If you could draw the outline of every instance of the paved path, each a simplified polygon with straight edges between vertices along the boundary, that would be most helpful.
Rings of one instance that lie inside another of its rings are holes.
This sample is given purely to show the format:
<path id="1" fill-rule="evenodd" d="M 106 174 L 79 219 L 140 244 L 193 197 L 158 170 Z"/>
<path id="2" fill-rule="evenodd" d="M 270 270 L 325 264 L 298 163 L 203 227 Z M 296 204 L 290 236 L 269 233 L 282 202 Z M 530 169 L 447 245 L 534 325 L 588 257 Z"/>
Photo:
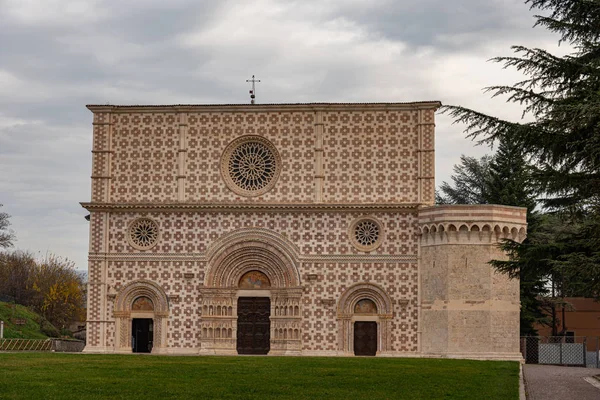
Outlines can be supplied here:
<path id="1" fill-rule="evenodd" d="M 589 383 L 584 379 L 600 374 L 600 369 L 591 368 L 566 367 L 545 365 L 525 364 L 523 369 L 525 384 L 525 389 L 527 393 L 527 400 L 567 400 L 571 399 L 580 400 L 600 400 L 600 387 L 596 387 Z"/>

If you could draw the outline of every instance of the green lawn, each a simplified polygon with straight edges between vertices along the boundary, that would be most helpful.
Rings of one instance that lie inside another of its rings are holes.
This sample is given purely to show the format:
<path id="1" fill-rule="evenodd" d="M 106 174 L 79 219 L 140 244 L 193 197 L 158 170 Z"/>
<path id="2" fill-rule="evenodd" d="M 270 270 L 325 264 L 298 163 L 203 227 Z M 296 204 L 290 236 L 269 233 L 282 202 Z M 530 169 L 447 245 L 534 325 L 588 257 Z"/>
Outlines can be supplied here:
<path id="1" fill-rule="evenodd" d="M 149 399 L 154 400 L 184 398 L 207 399 L 479 399 L 518 399 L 518 362 L 498 362 L 454 360 L 383 358 L 268 357 L 254 356 L 226 357 L 180 357 L 137 355 L 111 355 L 2 353 L 0 357 L 0 399 Z"/>

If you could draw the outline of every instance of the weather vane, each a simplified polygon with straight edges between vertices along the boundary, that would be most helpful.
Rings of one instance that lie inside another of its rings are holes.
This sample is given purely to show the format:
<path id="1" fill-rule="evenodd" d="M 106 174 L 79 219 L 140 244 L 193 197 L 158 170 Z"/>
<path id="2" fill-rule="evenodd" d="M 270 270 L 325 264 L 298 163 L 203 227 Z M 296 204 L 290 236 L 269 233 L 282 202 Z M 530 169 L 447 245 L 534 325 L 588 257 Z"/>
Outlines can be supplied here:
<path id="1" fill-rule="evenodd" d="M 255 104 L 255 97 L 256 99 L 255 90 L 255 83 L 258 82 L 262 82 L 259 80 L 255 79 L 255 77 L 256 76 L 252 75 L 252 79 L 246 80 L 246 82 L 251 82 L 252 84 L 252 89 L 249 91 L 251 100 L 251 104 Z"/>

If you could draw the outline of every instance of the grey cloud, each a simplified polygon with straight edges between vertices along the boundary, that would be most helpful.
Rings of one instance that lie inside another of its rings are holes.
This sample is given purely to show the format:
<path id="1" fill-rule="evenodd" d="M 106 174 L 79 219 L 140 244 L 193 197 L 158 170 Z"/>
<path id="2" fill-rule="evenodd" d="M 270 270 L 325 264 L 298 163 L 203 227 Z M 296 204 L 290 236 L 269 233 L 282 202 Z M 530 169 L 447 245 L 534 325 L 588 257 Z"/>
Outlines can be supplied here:
<path id="1" fill-rule="evenodd" d="M 340 1 L 340 7 L 332 10 L 330 17 L 342 15 L 358 24 L 374 35 L 378 35 L 391 40 L 400 40 L 412 47 L 431 46 L 443 52 L 456 51 L 465 46 L 473 47 L 486 46 L 486 40 L 517 38 L 530 29 L 534 21 L 527 5 L 522 0 L 495 0 L 489 1 L 471 0 L 449 1 L 427 0 L 389 0 L 359 3 L 352 7 L 344 7 L 344 3 Z"/>
<path id="2" fill-rule="evenodd" d="M 447 61 L 464 83 L 475 72 L 493 84 L 495 69 L 472 71 L 471 57 L 489 57 L 490 42 L 499 47 L 521 42 L 520 38 L 544 34 L 542 30 L 531 31 L 531 14 L 520 0 L 492 1 L 463 0 L 456 2 L 438 0 L 372 1 L 298 1 L 264 0 L 253 3 L 180 0 L 128 1 L 96 2 L 98 8 L 80 17 L 58 13 L 50 20 L 42 13 L 32 22 L 12 17 L 5 7 L 0 8 L 0 75 L 17 79 L 0 86 L 0 201 L 12 216 L 19 248 L 53 252 L 74 259 L 79 267 L 86 267 L 87 224 L 83 217 L 87 212 L 77 203 L 89 200 L 91 165 L 91 115 L 84 104 L 247 103 L 249 90 L 245 80 L 255 73 L 262 82 L 258 87 L 259 102 L 460 100 L 465 99 L 476 105 L 483 94 L 457 84 L 452 73 L 441 79 L 434 79 Z M 451 126 L 447 118 L 438 119 L 438 182 L 445 180 L 461 153 L 488 151 L 480 148 L 471 151 L 471 143 L 464 139 L 460 126 Z M 500 105 L 484 103 L 489 112 L 505 109 Z M 244 15 L 249 11 L 255 11 L 250 18 Z"/>

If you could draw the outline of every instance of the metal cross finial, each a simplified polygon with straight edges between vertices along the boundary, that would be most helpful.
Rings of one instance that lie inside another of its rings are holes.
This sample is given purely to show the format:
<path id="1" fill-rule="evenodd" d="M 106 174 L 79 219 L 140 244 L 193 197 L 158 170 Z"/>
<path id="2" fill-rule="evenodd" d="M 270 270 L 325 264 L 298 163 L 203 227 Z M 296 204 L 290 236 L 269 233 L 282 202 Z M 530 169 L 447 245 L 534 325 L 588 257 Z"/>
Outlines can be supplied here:
<path id="1" fill-rule="evenodd" d="M 256 99 L 255 90 L 255 83 L 258 82 L 262 82 L 259 80 L 255 79 L 255 77 L 256 76 L 252 75 L 252 79 L 246 80 L 246 82 L 251 82 L 252 84 L 252 88 L 250 91 L 251 104 L 255 104 L 255 97 Z"/>

